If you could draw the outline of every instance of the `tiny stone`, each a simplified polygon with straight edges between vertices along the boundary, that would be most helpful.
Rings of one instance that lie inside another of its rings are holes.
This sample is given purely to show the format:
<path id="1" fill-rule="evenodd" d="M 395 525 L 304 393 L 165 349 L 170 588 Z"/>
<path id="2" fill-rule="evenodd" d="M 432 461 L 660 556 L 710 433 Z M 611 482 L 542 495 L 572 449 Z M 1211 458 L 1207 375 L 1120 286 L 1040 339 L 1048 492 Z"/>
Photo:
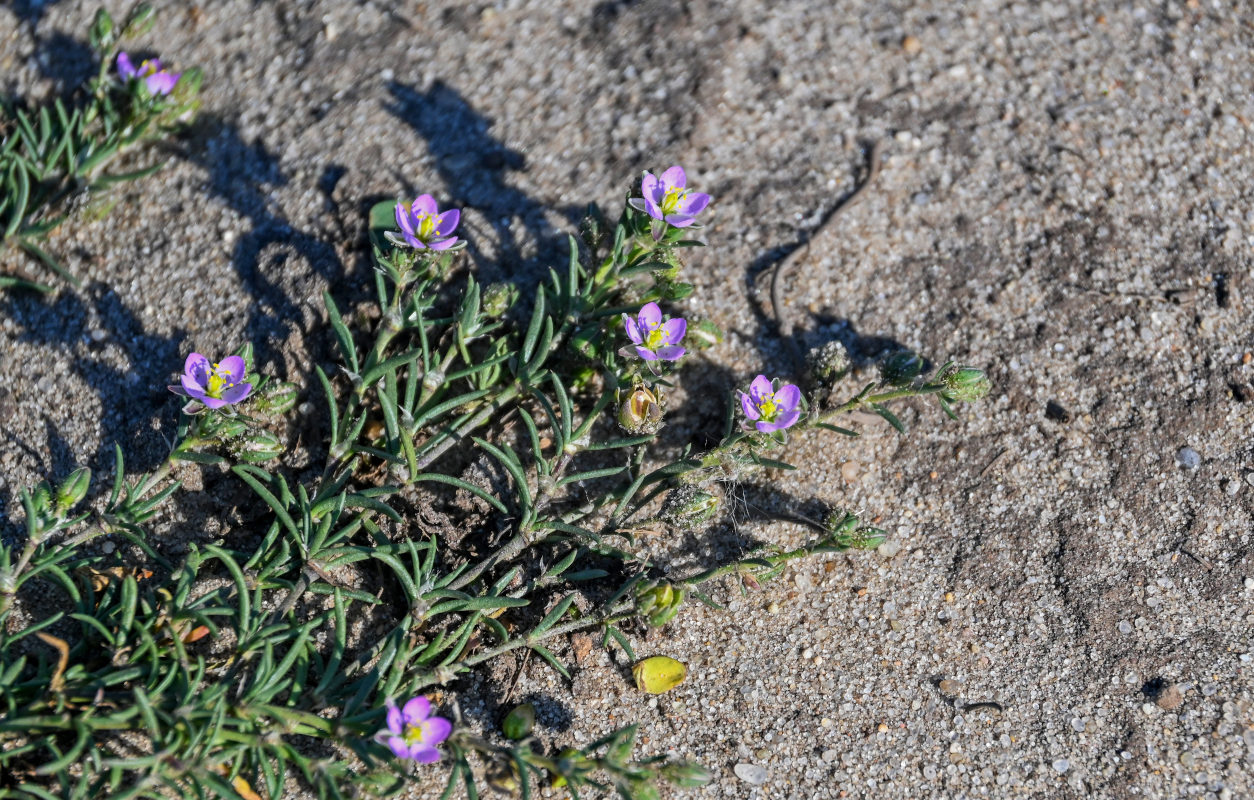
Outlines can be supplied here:
<path id="1" fill-rule="evenodd" d="M 1243 583 L 1245 590 L 1254 590 L 1254 578 L 1246 577 Z"/>
<path id="2" fill-rule="evenodd" d="M 877 547 L 878 554 L 884 557 L 889 558 L 893 557 L 900 552 L 901 546 L 899 542 L 892 540 L 887 540 Z"/>
<path id="3" fill-rule="evenodd" d="M 822 752 L 822 760 L 829 763 L 836 760 L 839 755 L 838 751 L 834 749 L 829 749 Z"/>
<path id="4" fill-rule="evenodd" d="M 1192 768 L 1194 764 L 1194 757 L 1192 753 L 1187 752 L 1180 754 L 1179 761 L 1181 765 L 1187 768 Z"/>
<path id="5" fill-rule="evenodd" d="M 948 695 L 953 695 L 958 693 L 962 687 L 962 681 L 948 679 L 940 681 L 939 686 L 940 691 Z"/>
<path id="6" fill-rule="evenodd" d="M 1181 469 L 1192 470 L 1197 469 L 1201 464 L 1201 456 L 1197 451 L 1187 446 L 1179 449 L 1176 455 L 1177 464 Z"/>
<path id="7" fill-rule="evenodd" d="M 1205 683 L 1201 685 L 1201 691 L 1202 695 L 1207 697 L 1214 696 L 1218 690 L 1217 684 L 1209 683 Z"/>
<path id="8" fill-rule="evenodd" d="M 1070 725 L 1073 730 L 1080 733 L 1084 732 L 1086 728 L 1086 724 L 1084 720 L 1078 717 L 1070 719 Z"/>
<path id="9" fill-rule="evenodd" d="M 744 763 L 739 763 L 734 766 L 733 770 L 736 776 L 745 782 L 755 786 L 764 784 L 768 778 L 768 773 L 763 767 L 756 765 Z"/>
<path id="10" fill-rule="evenodd" d="M 767 613 L 772 614 L 777 614 L 780 610 L 780 606 L 778 602 L 773 601 L 767 605 L 766 609 Z"/>
<path id="11" fill-rule="evenodd" d="M 1146 715 L 1152 715 L 1156 712 L 1157 708 L 1153 703 L 1144 703 L 1142 706 L 1142 710 Z"/>
<path id="12" fill-rule="evenodd" d="M 1254 472 L 1249 472 L 1245 474 L 1245 480 L 1249 485 L 1254 486 Z"/>
<path id="13" fill-rule="evenodd" d="M 110 554 L 114 552 L 116 546 L 113 542 L 109 541 L 104 541 L 101 546 L 101 550 L 106 554 Z"/>
<path id="14" fill-rule="evenodd" d="M 849 483 L 855 483 L 857 482 L 860 465 L 857 461 L 850 460 L 841 465 L 841 474 L 843 479 Z"/>
<path id="15" fill-rule="evenodd" d="M 1183 693 L 1178 685 L 1173 684 L 1163 689 L 1156 699 L 1156 704 L 1165 711 L 1172 711 L 1178 708 L 1183 702 Z"/>
<path id="16" fill-rule="evenodd" d="M 932 764 L 928 764 L 924 766 L 922 771 L 925 778 L 929 780 L 932 780 L 936 778 L 938 773 L 936 766 Z"/>
<path id="17" fill-rule="evenodd" d="M 1118 624 L 1118 629 L 1120 633 L 1126 635 L 1131 633 L 1133 629 L 1131 624 L 1125 620 L 1121 620 Z"/>
<path id="18" fill-rule="evenodd" d="M 1231 479 L 1225 482 L 1225 491 L 1228 495 L 1233 496 L 1237 495 L 1241 490 L 1241 483 L 1235 479 Z"/>
<path id="19" fill-rule="evenodd" d="M 101 329 L 96 329 L 91 331 L 90 336 L 91 340 L 98 343 L 104 341 L 107 337 L 107 332 Z"/>
<path id="20" fill-rule="evenodd" d="M 920 40 L 916 37 L 912 35 L 908 35 L 903 38 L 901 45 L 903 50 L 907 53 L 912 55 L 921 51 L 922 47 Z"/>
<path id="21" fill-rule="evenodd" d="M 1054 761 L 1052 765 L 1057 772 L 1064 775 L 1069 769 L 1070 766 L 1068 758 L 1061 758 Z"/>

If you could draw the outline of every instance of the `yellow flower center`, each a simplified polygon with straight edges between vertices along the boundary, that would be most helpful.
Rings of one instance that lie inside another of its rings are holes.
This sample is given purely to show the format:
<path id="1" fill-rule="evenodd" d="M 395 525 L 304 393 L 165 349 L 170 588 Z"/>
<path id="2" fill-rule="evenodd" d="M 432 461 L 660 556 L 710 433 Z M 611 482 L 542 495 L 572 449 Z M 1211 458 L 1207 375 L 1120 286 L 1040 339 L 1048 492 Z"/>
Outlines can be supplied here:
<path id="1" fill-rule="evenodd" d="M 679 210 L 680 205 L 683 201 L 688 193 L 687 189 L 676 187 L 672 187 L 666 190 L 661 204 L 661 208 L 664 216 L 669 215 Z"/>
<path id="2" fill-rule="evenodd" d="M 768 422 L 773 422 L 779 411 L 779 409 L 774 399 L 774 393 L 769 393 L 759 401 L 758 408 L 764 420 Z"/>
<path id="3" fill-rule="evenodd" d="M 211 368 L 205 390 L 207 396 L 220 400 L 222 391 L 237 385 L 233 382 L 229 382 L 226 375 L 221 370 L 219 364 L 215 363 L 211 365 Z"/>
<path id="4" fill-rule="evenodd" d="M 405 725 L 402 737 L 407 746 L 411 747 L 426 741 L 428 733 L 428 722 L 424 721 L 418 725 Z"/>
<path id="5" fill-rule="evenodd" d="M 655 326 L 651 326 L 645 338 L 645 347 L 650 350 L 656 350 L 661 346 L 665 344 L 665 333 L 660 323 Z"/>
<path id="6" fill-rule="evenodd" d="M 420 212 L 417 216 L 418 222 L 417 231 L 417 238 L 425 242 L 431 239 L 437 233 L 436 226 L 436 218 L 432 215 L 424 212 Z"/>

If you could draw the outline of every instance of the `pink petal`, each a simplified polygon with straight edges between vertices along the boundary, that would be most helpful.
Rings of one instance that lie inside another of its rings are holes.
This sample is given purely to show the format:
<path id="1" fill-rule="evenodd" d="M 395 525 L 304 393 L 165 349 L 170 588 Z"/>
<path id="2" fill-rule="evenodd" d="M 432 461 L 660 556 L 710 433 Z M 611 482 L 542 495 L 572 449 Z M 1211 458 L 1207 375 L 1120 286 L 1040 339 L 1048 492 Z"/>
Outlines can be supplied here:
<path id="1" fill-rule="evenodd" d="M 657 355 L 651 350 L 641 346 L 637 346 L 635 349 L 638 356 L 646 361 L 652 361 L 657 360 Z"/>
<path id="2" fill-rule="evenodd" d="M 637 345 L 643 343 L 643 335 L 637 322 L 632 316 L 624 313 L 622 316 L 626 332 L 630 340 Z"/>
<path id="3" fill-rule="evenodd" d="M 674 318 L 666 322 L 661 326 L 667 343 L 673 345 L 677 344 L 685 337 L 687 324 L 683 318 Z"/>
<path id="4" fill-rule="evenodd" d="M 681 166 L 675 165 L 663 172 L 661 176 L 661 181 L 665 188 L 684 188 L 686 185 L 686 176 L 684 171 Z"/>
<path id="5" fill-rule="evenodd" d="M 668 361 L 675 361 L 682 357 L 686 352 L 685 348 L 681 346 L 670 345 L 666 345 L 658 348 L 656 352 L 659 360 Z"/>
<path id="6" fill-rule="evenodd" d="M 791 384 L 787 384 L 775 392 L 775 399 L 778 407 L 789 410 L 794 409 L 799 405 L 801 398 L 801 393 L 799 388 L 795 385 Z"/>
<path id="7" fill-rule="evenodd" d="M 740 392 L 740 400 L 743 413 L 751 420 L 758 420 L 761 416 L 756 404 L 748 393 Z"/>
<path id="8" fill-rule="evenodd" d="M 420 743 L 413 746 L 410 750 L 408 756 L 413 760 L 419 763 L 433 763 L 439 761 L 440 757 L 439 751 L 425 744 Z"/>
<path id="9" fill-rule="evenodd" d="M 681 213 L 688 215 L 696 215 L 706 208 L 711 200 L 711 195 L 703 193 L 691 193 L 686 196 L 683 204 L 680 209 Z"/>
<path id="10" fill-rule="evenodd" d="M 407 235 L 406 238 L 412 237 L 414 234 L 411 218 L 404 204 L 398 201 L 394 213 L 396 222 L 402 233 Z"/>
<path id="11" fill-rule="evenodd" d="M 418 725 L 430 715 L 430 702 L 425 696 L 417 696 L 406 703 L 402 711 L 403 722 L 408 725 Z"/>
<path id="12" fill-rule="evenodd" d="M 399 737 L 391 737 L 387 740 L 387 744 L 395 756 L 399 758 L 409 758 L 409 749 L 404 740 Z"/>
<path id="13" fill-rule="evenodd" d="M 456 209 L 451 209 L 438 216 L 435 222 L 436 233 L 440 235 L 448 235 L 458 226 L 460 219 L 460 211 Z"/>
<path id="14" fill-rule="evenodd" d="M 692 225 L 695 220 L 695 216 L 684 214 L 671 214 L 664 217 L 666 223 L 678 228 L 683 228 Z"/>
<path id="15" fill-rule="evenodd" d="M 426 247 L 438 251 L 446 250 L 459 241 L 458 237 L 449 237 L 449 238 L 438 240 L 434 240 L 426 243 Z"/>
<path id="16" fill-rule="evenodd" d="M 449 720 L 441 717 L 435 716 L 427 719 L 423 724 L 423 741 L 428 744 L 434 746 L 446 740 L 452 731 L 452 725 Z"/>
<path id="17" fill-rule="evenodd" d="M 399 736 L 403 731 L 404 722 L 401 710 L 394 705 L 390 705 L 387 714 L 387 727 L 390 732 Z"/>
<path id="18" fill-rule="evenodd" d="M 651 302 L 644 305 L 641 309 L 638 315 L 638 319 L 642 333 L 649 331 L 661 323 L 662 319 L 662 314 L 658 304 Z"/>
<path id="19" fill-rule="evenodd" d="M 438 212 L 438 207 L 433 197 L 428 194 L 423 194 L 416 198 L 411 207 L 411 213 L 416 216 L 419 212 L 435 216 Z"/>
<path id="20" fill-rule="evenodd" d="M 228 383 L 238 383 L 244 378 L 246 367 L 244 359 L 241 356 L 233 355 L 225 358 L 218 364 L 220 373 L 226 379 Z"/>
<path id="21" fill-rule="evenodd" d="M 763 375 L 758 375 L 751 384 L 749 392 L 755 401 L 760 401 L 765 395 L 770 394 L 773 390 L 773 384 Z"/>
<path id="22" fill-rule="evenodd" d="M 657 203 L 661 201 L 665 191 L 656 177 L 651 173 L 645 171 L 641 185 L 642 198 L 653 203 Z"/>
<path id="23" fill-rule="evenodd" d="M 222 400 L 229 404 L 234 404 L 239 402 L 246 398 L 252 392 L 252 384 L 246 382 L 242 383 L 238 383 L 221 391 Z"/>
<path id="24" fill-rule="evenodd" d="M 191 375 L 196 375 L 195 370 L 200 369 L 207 374 L 209 363 L 208 359 L 204 355 L 194 352 L 189 354 L 185 362 L 185 373 Z"/>

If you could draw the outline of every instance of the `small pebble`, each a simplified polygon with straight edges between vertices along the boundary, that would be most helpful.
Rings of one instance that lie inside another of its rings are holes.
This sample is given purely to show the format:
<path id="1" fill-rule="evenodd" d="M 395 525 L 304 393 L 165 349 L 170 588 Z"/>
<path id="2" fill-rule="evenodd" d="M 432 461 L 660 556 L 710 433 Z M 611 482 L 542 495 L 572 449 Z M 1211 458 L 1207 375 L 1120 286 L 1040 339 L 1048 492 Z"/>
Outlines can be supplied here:
<path id="1" fill-rule="evenodd" d="M 1176 455 L 1177 465 L 1181 468 L 1187 470 L 1193 470 L 1198 468 L 1201 464 L 1201 456 L 1197 451 L 1187 446 L 1179 449 Z"/>
<path id="2" fill-rule="evenodd" d="M 1055 771 L 1061 774 L 1065 774 L 1069 769 L 1070 766 L 1068 758 L 1061 758 L 1054 761 L 1052 765 Z"/>
<path id="3" fill-rule="evenodd" d="M 1133 629 L 1131 624 L 1125 620 L 1121 620 L 1118 624 L 1118 629 L 1120 633 L 1126 635 L 1131 633 Z"/>
<path id="4" fill-rule="evenodd" d="M 903 39 L 901 45 L 903 50 L 907 53 L 913 55 L 921 51 L 922 45 L 919 39 L 912 35 L 906 35 Z"/>
<path id="5" fill-rule="evenodd" d="M 1075 717 L 1070 720 L 1070 725 L 1073 730 L 1079 733 L 1083 733 L 1086 728 L 1086 724 L 1084 720 L 1078 717 Z"/>
<path id="6" fill-rule="evenodd" d="M 849 483 L 857 483 L 860 466 L 859 462 L 851 460 L 844 463 L 841 467 L 841 474 L 843 479 Z"/>
<path id="7" fill-rule="evenodd" d="M 116 547 L 114 543 L 110 541 L 106 541 L 101 544 L 101 549 L 105 554 L 109 554 L 113 553 Z"/>
<path id="8" fill-rule="evenodd" d="M 739 763 L 734 766 L 733 770 L 736 776 L 746 783 L 753 785 L 761 785 L 765 783 L 769 777 L 767 771 L 762 767 L 757 765 L 744 763 Z"/>
<path id="9" fill-rule="evenodd" d="M 962 687 L 961 681 L 949 679 L 940 681 L 939 686 L 940 691 L 948 695 L 953 695 L 958 693 Z"/>
<path id="10" fill-rule="evenodd" d="M 1184 697 L 1181 689 L 1177 684 L 1172 684 L 1163 689 L 1155 701 L 1159 708 L 1168 711 L 1172 711 L 1178 708 L 1182 704 Z"/>
<path id="11" fill-rule="evenodd" d="M 822 752 L 822 760 L 829 763 L 836 760 L 840 753 L 834 749 L 829 749 Z"/>
<path id="12" fill-rule="evenodd" d="M 1254 578 L 1246 577 L 1243 582 L 1244 588 L 1247 590 L 1254 590 Z"/>
<path id="13" fill-rule="evenodd" d="M 931 764 L 928 764 L 923 767 L 922 771 L 925 778 L 929 780 L 933 780 L 937 777 L 938 771 L 935 765 Z"/>

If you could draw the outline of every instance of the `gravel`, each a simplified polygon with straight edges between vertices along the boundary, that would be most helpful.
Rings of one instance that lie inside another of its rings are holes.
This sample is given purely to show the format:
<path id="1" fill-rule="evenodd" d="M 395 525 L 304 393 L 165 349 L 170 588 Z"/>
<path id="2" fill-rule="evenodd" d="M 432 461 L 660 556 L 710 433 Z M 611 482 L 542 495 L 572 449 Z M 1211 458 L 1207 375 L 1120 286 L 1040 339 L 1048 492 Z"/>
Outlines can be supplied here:
<path id="1" fill-rule="evenodd" d="M 529 279 L 560 258 L 561 237 L 589 200 L 613 209 L 639 170 L 683 163 L 694 186 L 716 196 L 688 275 L 698 288 L 683 307 L 724 327 L 727 341 L 692 363 L 675 396 L 669 432 L 696 437 L 720 424 L 725 389 L 788 363 L 749 279 L 797 242 L 856 184 L 870 141 L 888 140 L 879 180 L 796 272 L 786 295 L 806 347 L 841 340 L 866 376 L 879 354 L 898 345 L 988 368 L 995 394 L 950 421 L 923 401 L 900 406 L 906 437 L 876 420 L 856 420 L 862 438 L 796 437 L 786 455 L 799 471 L 734 495 L 755 503 L 849 506 L 888 530 L 891 548 L 797 565 L 761 590 L 716 589 L 728 613 L 696 605 L 636 649 L 686 661 L 689 680 L 658 699 L 639 695 L 614 657 L 595 651 L 568 682 L 533 660 L 516 689 L 559 710 L 541 733 L 557 746 L 590 740 L 623 723 L 640 722 L 643 753 L 692 757 L 715 771 L 713 785 L 665 797 L 1244 797 L 1254 795 L 1251 659 L 1254 492 L 1225 489 L 1232 475 L 1254 486 L 1254 362 L 1253 33 L 1240 3 L 916 2 L 797 0 L 393 4 L 230 0 L 189 7 L 167 1 L 146 44 L 174 62 L 205 67 L 204 115 L 157 177 L 122 189 L 113 213 L 64 225 L 48 245 L 85 284 L 51 298 L 0 295 L 0 501 L 0 531 L 12 535 L 18 488 L 85 464 L 107 477 L 117 440 L 135 471 L 159 460 L 178 405 L 163 391 L 189 349 L 219 352 L 253 340 L 265 369 L 311 386 L 311 365 L 332 360 L 320 295 L 327 286 L 351 301 L 370 290 L 360 243 L 370 202 L 421 189 L 463 207 L 471 262 L 482 280 Z M 15 90 L 38 96 L 79 79 L 73 49 L 95 6 L 66 0 L 0 7 L 0 72 Z M 744 505 L 730 521 L 668 546 L 675 565 L 735 551 L 747 538 L 795 547 L 808 534 L 800 525 L 763 521 Z M 487 672 L 455 687 L 470 720 L 491 726 L 504 685 Z M 1155 705 L 1148 681 L 1202 686 L 1170 712 Z M 436 798 L 446 772 L 427 767 L 410 796 Z M 209 535 L 193 520 L 170 522 L 170 542 Z M 761 787 L 747 787 L 736 765 L 763 769 Z"/>

